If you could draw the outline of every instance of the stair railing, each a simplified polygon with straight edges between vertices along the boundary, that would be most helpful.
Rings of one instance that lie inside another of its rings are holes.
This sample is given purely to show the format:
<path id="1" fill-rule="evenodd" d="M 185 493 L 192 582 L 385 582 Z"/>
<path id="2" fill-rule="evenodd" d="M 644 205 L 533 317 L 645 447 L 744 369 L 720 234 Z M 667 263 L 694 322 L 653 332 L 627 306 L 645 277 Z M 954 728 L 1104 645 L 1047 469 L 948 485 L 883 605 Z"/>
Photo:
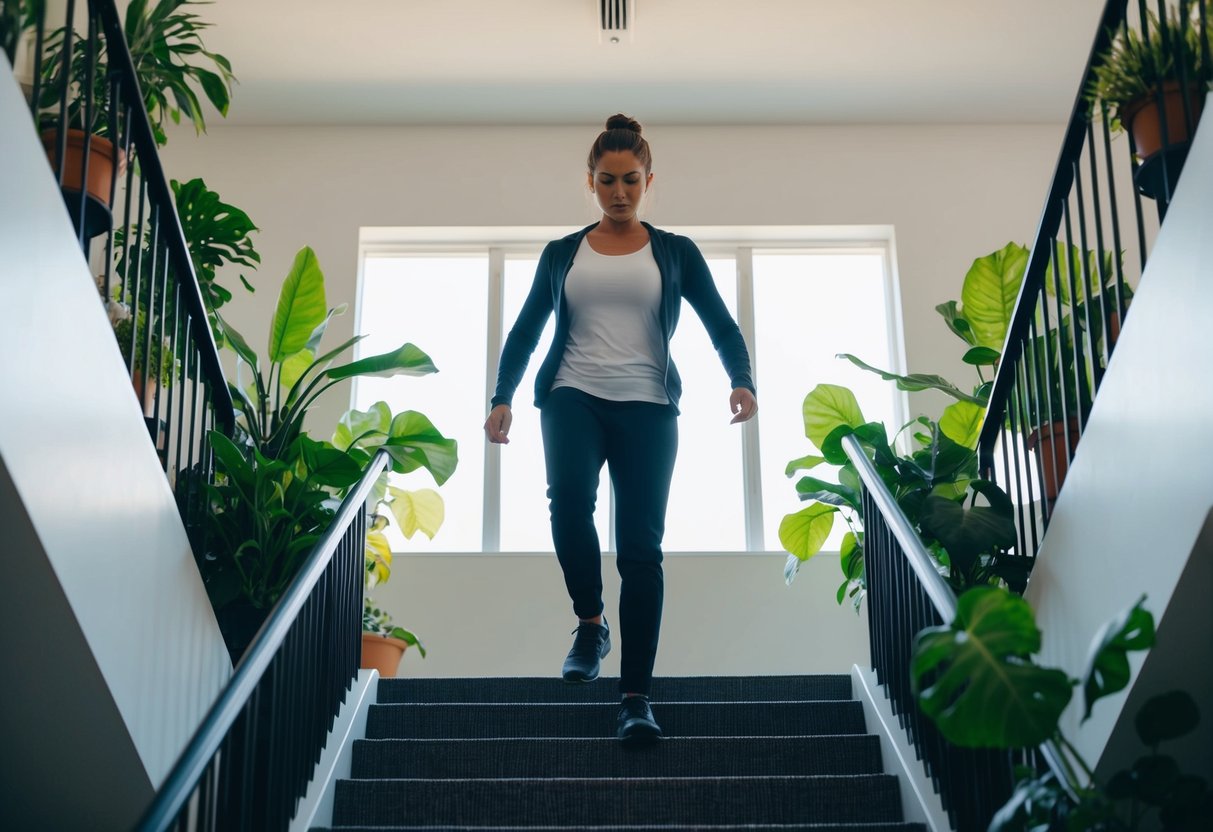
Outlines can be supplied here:
<path id="1" fill-rule="evenodd" d="M 848 435 L 842 443 L 861 480 L 864 527 L 863 542 L 871 665 L 898 721 L 927 772 L 955 830 L 985 830 L 996 812 L 1012 796 L 1015 766 L 1034 759 L 1050 767 L 1064 785 L 1068 781 L 1058 763 L 1057 751 L 1049 747 L 1018 752 L 992 749 L 961 748 L 950 744 L 917 705 L 911 685 L 911 663 L 915 636 L 925 628 L 951 624 L 957 613 L 957 598 L 911 524 L 884 483 L 856 437 Z"/>
<path id="2" fill-rule="evenodd" d="M 161 832 L 169 829 L 274 832 L 287 829 L 324 748 L 327 735 L 357 673 L 361 659 L 364 559 L 368 499 L 377 480 L 390 463 L 390 455 L 380 450 L 343 502 L 333 522 L 254 638 L 229 683 L 178 760 L 136 828 L 141 832 Z"/>
<path id="3" fill-rule="evenodd" d="M 78 3 L 65 0 L 65 17 L 48 30 L 46 0 L 0 0 L 0 16 L 5 28 L 3 48 L 14 53 L 17 41 L 28 39 L 32 61 L 30 107 L 85 257 L 98 285 L 99 299 L 106 307 L 159 460 L 175 492 L 182 519 L 188 530 L 198 526 L 205 510 L 205 484 L 214 481 L 214 465 L 206 435 L 213 428 L 231 436 L 235 423 L 233 404 L 183 230 L 157 150 L 155 137 L 114 0 L 89 0 L 81 12 L 87 17 L 86 34 L 77 36 Z"/>
<path id="4" fill-rule="evenodd" d="M 1018 555 L 1034 558 L 1129 308 L 1132 280 L 1144 271 L 1149 245 L 1165 214 L 1179 177 L 1207 83 L 1213 78 L 1213 62 L 1210 58 L 1208 0 L 1180 0 L 1171 15 L 1164 0 L 1158 0 L 1156 13 L 1144 1 L 1108 0 L 1101 17 L 1037 229 L 993 385 L 978 447 L 982 476 L 1000 484 L 1017 505 Z M 1086 95 L 1114 37 L 1158 38 L 1179 68 L 1178 94 L 1164 94 L 1164 85 L 1156 83 L 1152 102 L 1145 105 L 1142 115 L 1157 115 L 1161 130 L 1161 147 L 1140 160 L 1133 130 L 1123 143 L 1129 163 L 1114 153 L 1113 124 L 1126 113 L 1110 113 L 1105 103 L 1094 113 Z M 1123 230 L 1117 193 L 1133 192 L 1134 226 Z M 1157 220 L 1143 213 L 1143 195 L 1156 200 Z M 1194 79 L 1185 68 L 1193 59 L 1199 68 Z M 1188 50 L 1189 60 L 1181 60 L 1180 49 Z"/>

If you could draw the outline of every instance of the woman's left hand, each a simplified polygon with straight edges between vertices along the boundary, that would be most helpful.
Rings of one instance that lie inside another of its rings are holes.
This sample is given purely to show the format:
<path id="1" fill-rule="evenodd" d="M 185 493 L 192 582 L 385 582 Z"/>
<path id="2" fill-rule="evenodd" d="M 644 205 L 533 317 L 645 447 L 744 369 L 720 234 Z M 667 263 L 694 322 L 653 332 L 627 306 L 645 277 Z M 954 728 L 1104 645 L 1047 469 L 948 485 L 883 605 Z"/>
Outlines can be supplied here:
<path id="1" fill-rule="evenodd" d="M 734 388 L 730 396 L 730 410 L 734 415 L 731 424 L 747 421 L 754 416 L 758 408 L 755 396 L 747 387 Z"/>

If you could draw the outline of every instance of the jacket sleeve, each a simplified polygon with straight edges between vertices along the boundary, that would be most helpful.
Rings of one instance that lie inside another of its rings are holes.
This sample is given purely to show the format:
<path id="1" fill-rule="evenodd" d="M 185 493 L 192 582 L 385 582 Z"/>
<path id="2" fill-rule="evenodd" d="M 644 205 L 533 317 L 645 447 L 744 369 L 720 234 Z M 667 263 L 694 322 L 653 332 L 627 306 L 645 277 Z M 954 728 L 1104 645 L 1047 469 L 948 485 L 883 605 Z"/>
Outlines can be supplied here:
<path id="1" fill-rule="evenodd" d="M 682 274 L 682 292 L 701 320 L 721 360 L 733 388 L 745 388 L 756 394 L 748 350 L 738 326 L 728 311 L 717 289 L 707 264 L 697 246 L 688 238 L 678 237 Z"/>
<path id="2" fill-rule="evenodd" d="M 511 406 L 514 395 L 553 308 L 553 294 L 550 273 L 552 261 L 552 246 L 549 242 L 540 256 L 532 286 L 515 323 L 507 336 L 499 363 L 495 393 L 491 400 L 491 407 L 503 404 Z"/>

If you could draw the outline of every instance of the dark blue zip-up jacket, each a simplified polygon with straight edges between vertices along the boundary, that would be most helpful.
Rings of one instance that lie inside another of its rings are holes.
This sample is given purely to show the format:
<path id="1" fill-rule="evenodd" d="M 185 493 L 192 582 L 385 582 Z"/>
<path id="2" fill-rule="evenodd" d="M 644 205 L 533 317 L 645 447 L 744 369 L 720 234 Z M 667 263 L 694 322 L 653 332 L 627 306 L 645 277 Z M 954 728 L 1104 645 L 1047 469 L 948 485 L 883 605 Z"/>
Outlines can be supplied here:
<path id="1" fill-rule="evenodd" d="M 660 272 L 662 285 L 660 318 L 666 354 L 665 389 L 670 402 L 676 409 L 682 390 L 681 379 L 669 355 L 669 342 L 677 326 L 682 299 L 689 301 L 702 321 L 729 377 L 732 388 L 746 388 L 755 392 L 748 351 L 739 329 L 720 297 L 706 262 L 696 245 L 688 238 L 658 229 L 643 222 L 649 233 L 653 254 Z M 555 311 L 556 327 L 552 345 L 537 374 L 534 403 L 540 408 L 550 391 L 561 362 L 569 336 L 568 310 L 564 298 L 564 284 L 582 240 L 595 224 L 565 237 L 548 243 L 539 260 L 533 285 L 503 348 L 492 406 L 510 405 L 549 316 Z"/>

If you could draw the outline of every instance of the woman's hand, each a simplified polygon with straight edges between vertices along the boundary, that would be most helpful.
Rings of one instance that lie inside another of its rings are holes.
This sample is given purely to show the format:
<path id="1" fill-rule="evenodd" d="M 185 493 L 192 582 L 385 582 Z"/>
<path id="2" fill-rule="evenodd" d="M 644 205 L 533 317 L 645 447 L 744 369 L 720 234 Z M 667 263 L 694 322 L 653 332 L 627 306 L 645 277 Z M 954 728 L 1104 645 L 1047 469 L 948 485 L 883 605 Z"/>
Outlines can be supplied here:
<path id="1" fill-rule="evenodd" d="M 509 444 L 508 435 L 512 421 L 512 412 L 508 405 L 501 404 L 492 409 L 484 425 L 484 429 L 489 442 L 496 444 Z"/>
<path id="2" fill-rule="evenodd" d="M 747 421 L 754 416 L 758 408 L 755 396 L 748 388 L 734 388 L 730 396 L 730 410 L 734 415 L 731 424 Z"/>

